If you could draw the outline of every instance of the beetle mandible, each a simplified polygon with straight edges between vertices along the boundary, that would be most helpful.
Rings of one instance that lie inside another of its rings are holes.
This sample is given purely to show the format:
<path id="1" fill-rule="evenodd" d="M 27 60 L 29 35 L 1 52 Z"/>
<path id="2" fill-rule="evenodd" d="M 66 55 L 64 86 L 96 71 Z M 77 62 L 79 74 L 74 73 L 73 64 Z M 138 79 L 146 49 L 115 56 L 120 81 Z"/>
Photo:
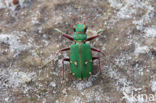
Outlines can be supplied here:
<path id="1" fill-rule="evenodd" d="M 64 80 L 64 61 L 66 61 L 70 62 L 71 74 L 72 72 L 73 76 L 79 79 L 84 79 L 89 77 L 92 73 L 93 65 L 92 67 L 93 63 L 94 60 L 98 60 L 98 65 L 99 71 L 101 74 L 100 61 L 100 57 L 93 57 L 91 51 L 95 51 L 103 54 L 104 56 L 105 54 L 103 52 L 95 48 L 93 48 L 89 45 L 91 44 L 86 43 L 86 41 L 89 41 L 94 39 L 99 36 L 98 34 L 102 31 L 100 31 L 94 36 L 87 38 L 87 33 L 86 35 L 87 27 L 85 24 L 86 23 L 77 23 L 74 27 L 74 32 L 72 37 L 68 35 L 57 29 L 54 29 L 58 32 L 63 34 L 61 35 L 66 38 L 75 42 L 75 44 L 73 44 L 68 48 L 61 49 L 57 54 L 63 51 L 71 50 L 70 51 L 70 57 L 68 58 L 64 58 L 62 61 L 62 77 Z"/>

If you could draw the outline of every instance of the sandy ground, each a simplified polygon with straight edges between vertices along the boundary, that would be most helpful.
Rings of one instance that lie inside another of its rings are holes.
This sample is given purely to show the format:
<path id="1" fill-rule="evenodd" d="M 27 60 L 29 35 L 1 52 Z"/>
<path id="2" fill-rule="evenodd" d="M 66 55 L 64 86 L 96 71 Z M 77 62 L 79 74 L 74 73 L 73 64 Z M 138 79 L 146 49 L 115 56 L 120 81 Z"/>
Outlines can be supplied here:
<path id="1" fill-rule="evenodd" d="M 156 4 L 156 0 L 65 0 L 19 0 L 19 4 L 17 5 L 12 4 L 11 0 L 0 0 L 0 103 L 155 103 L 156 101 L 156 25 L 156 14 L 155 10 Z M 61 75 L 62 71 L 62 59 L 69 56 L 69 52 L 64 52 L 56 57 L 56 53 L 60 48 L 69 47 L 73 42 L 62 37 L 60 33 L 58 33 L 53 29 L 57 28 L 71 36 L 73 32 L 73 27 L 76 22 L 83 22 L 89 15 L 89 17 L 86 23 L 88 26 L 88 32 L 87 30 L 88 37 L 95 35 L 98 30 L 101 29 L 105 31 L 99 36 L 101 37 L 89 42 L 92 47 L 96 47 L 106 53 L 106 57 L 93 51 L 93 55 L 100 56 L 101 58 L 102 75 L 96 75 L 97 71 L 97 61 L 94 62 L 94 72 L 92 76 L 90 76 L 88 80 L 77 80 L 71 75 L 69 63 L 65 63 L 65 80 L 63 80 Z"/>

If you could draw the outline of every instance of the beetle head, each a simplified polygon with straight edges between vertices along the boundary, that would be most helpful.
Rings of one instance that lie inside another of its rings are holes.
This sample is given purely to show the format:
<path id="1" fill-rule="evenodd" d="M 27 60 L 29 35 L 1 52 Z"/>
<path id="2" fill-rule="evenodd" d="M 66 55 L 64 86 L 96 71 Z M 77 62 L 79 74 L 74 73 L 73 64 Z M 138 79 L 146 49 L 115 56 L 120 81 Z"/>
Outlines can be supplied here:
<path id="1" fill-rule="evenodd" d="M 79 23 L 81 24 L 77 23 L 74 27 L 74 32 L 73 37 L 75 41 L 85 41 L 87 38 L 87 33 L 86 35 L 87 27 L 84 23 Z"/>

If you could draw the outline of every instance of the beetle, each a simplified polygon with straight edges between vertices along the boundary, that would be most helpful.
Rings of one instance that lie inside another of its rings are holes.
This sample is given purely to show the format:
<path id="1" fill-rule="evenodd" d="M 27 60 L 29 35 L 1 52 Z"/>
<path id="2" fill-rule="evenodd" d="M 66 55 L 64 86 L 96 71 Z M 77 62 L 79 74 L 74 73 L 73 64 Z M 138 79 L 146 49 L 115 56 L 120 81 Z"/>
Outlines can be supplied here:
<path id="1" fill-rule="evenodd" d="M 60 52 L 70 50 L 70 57 L 68 58 L 64 58 L 62 61 L 62 77 L 64 80 L 64 61 L 66 61 L 70 62 L 70 66 L 72 75 L 78 79 L 82 79 L 89 78 L 89 77 L 92 73 L 93 67 L 93 62 L 94 60 L 98 60 L 98 63 L 99 73 L 101 73 L 100 62 L 100 57 L 93 57 L 92 55 L 92 51 L 95 51 L 103 54 L 104 56 L 105 54 L 103 52 L 95 48 L 93 48 L 89 45 L 91 44 L 86 43 L 86 41 L 89 41 L 94 39 L 99 36 L 98 34 L 102 31 L 100 31 L 94 36 L 87 38 L 87 33 L 86 35 L 87 29 L 87 27 L 85 23 L 77 23 L 74 27 L 74 32 L 72 36 L 72 37 L 68 35 L 57 29 L 55 29 L 57 32 L 62 33 L 62 36 L 70 40 L 76 42 L 70 46 L 71 47 L 61 49 L 57 54 L 57 56 Z"/>

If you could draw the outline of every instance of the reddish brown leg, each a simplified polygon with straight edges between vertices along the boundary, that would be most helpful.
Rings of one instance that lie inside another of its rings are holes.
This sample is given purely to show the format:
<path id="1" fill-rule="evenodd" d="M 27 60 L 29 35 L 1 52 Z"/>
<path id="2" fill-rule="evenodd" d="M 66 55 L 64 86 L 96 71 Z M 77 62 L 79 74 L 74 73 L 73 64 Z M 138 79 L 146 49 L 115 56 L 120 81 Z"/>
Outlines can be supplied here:
<path id="1" fill-rule="evenodd" d="M 98 64 L 99 72 L 101 75 L 101 69 L 100 62 L 100 58 L 98 57 L 93 57 L 92 60 L 94 60 L 98 59 Z"/>
<path id="2" fill-rule="evenodd" d="M 64 58 L 62 61 L 62 77 L 64 80 L 64 61 L 70 61 L 70 59 L 68 58 Z"/>
<path id="3" fill-rule="evenodd" d="M 105 54 L 101 51 L 95 48 L 91 48 L 91 50 L 101 53 L 105 56 Z"/>
<path id="4" fill-rule="evenodd" d="M 70 48 L 65 48 L 61 49 L 58 53 L 56 53 L 57 56 L 60 52 L 70 50 Z"/>
<path id="5" fill-rule="evenodd" d="M 95 36 L 89 38 L 88 37 L 86 41 L 89 41 L 94 39 L 100 35 L 97 35 Z"/>
<path id="6" fill-rule="evenodd" d="M 68 39 L 73 41 L 73 38 L 70 36 L 66 34 L 64 34 L 62 35 Z"/>

